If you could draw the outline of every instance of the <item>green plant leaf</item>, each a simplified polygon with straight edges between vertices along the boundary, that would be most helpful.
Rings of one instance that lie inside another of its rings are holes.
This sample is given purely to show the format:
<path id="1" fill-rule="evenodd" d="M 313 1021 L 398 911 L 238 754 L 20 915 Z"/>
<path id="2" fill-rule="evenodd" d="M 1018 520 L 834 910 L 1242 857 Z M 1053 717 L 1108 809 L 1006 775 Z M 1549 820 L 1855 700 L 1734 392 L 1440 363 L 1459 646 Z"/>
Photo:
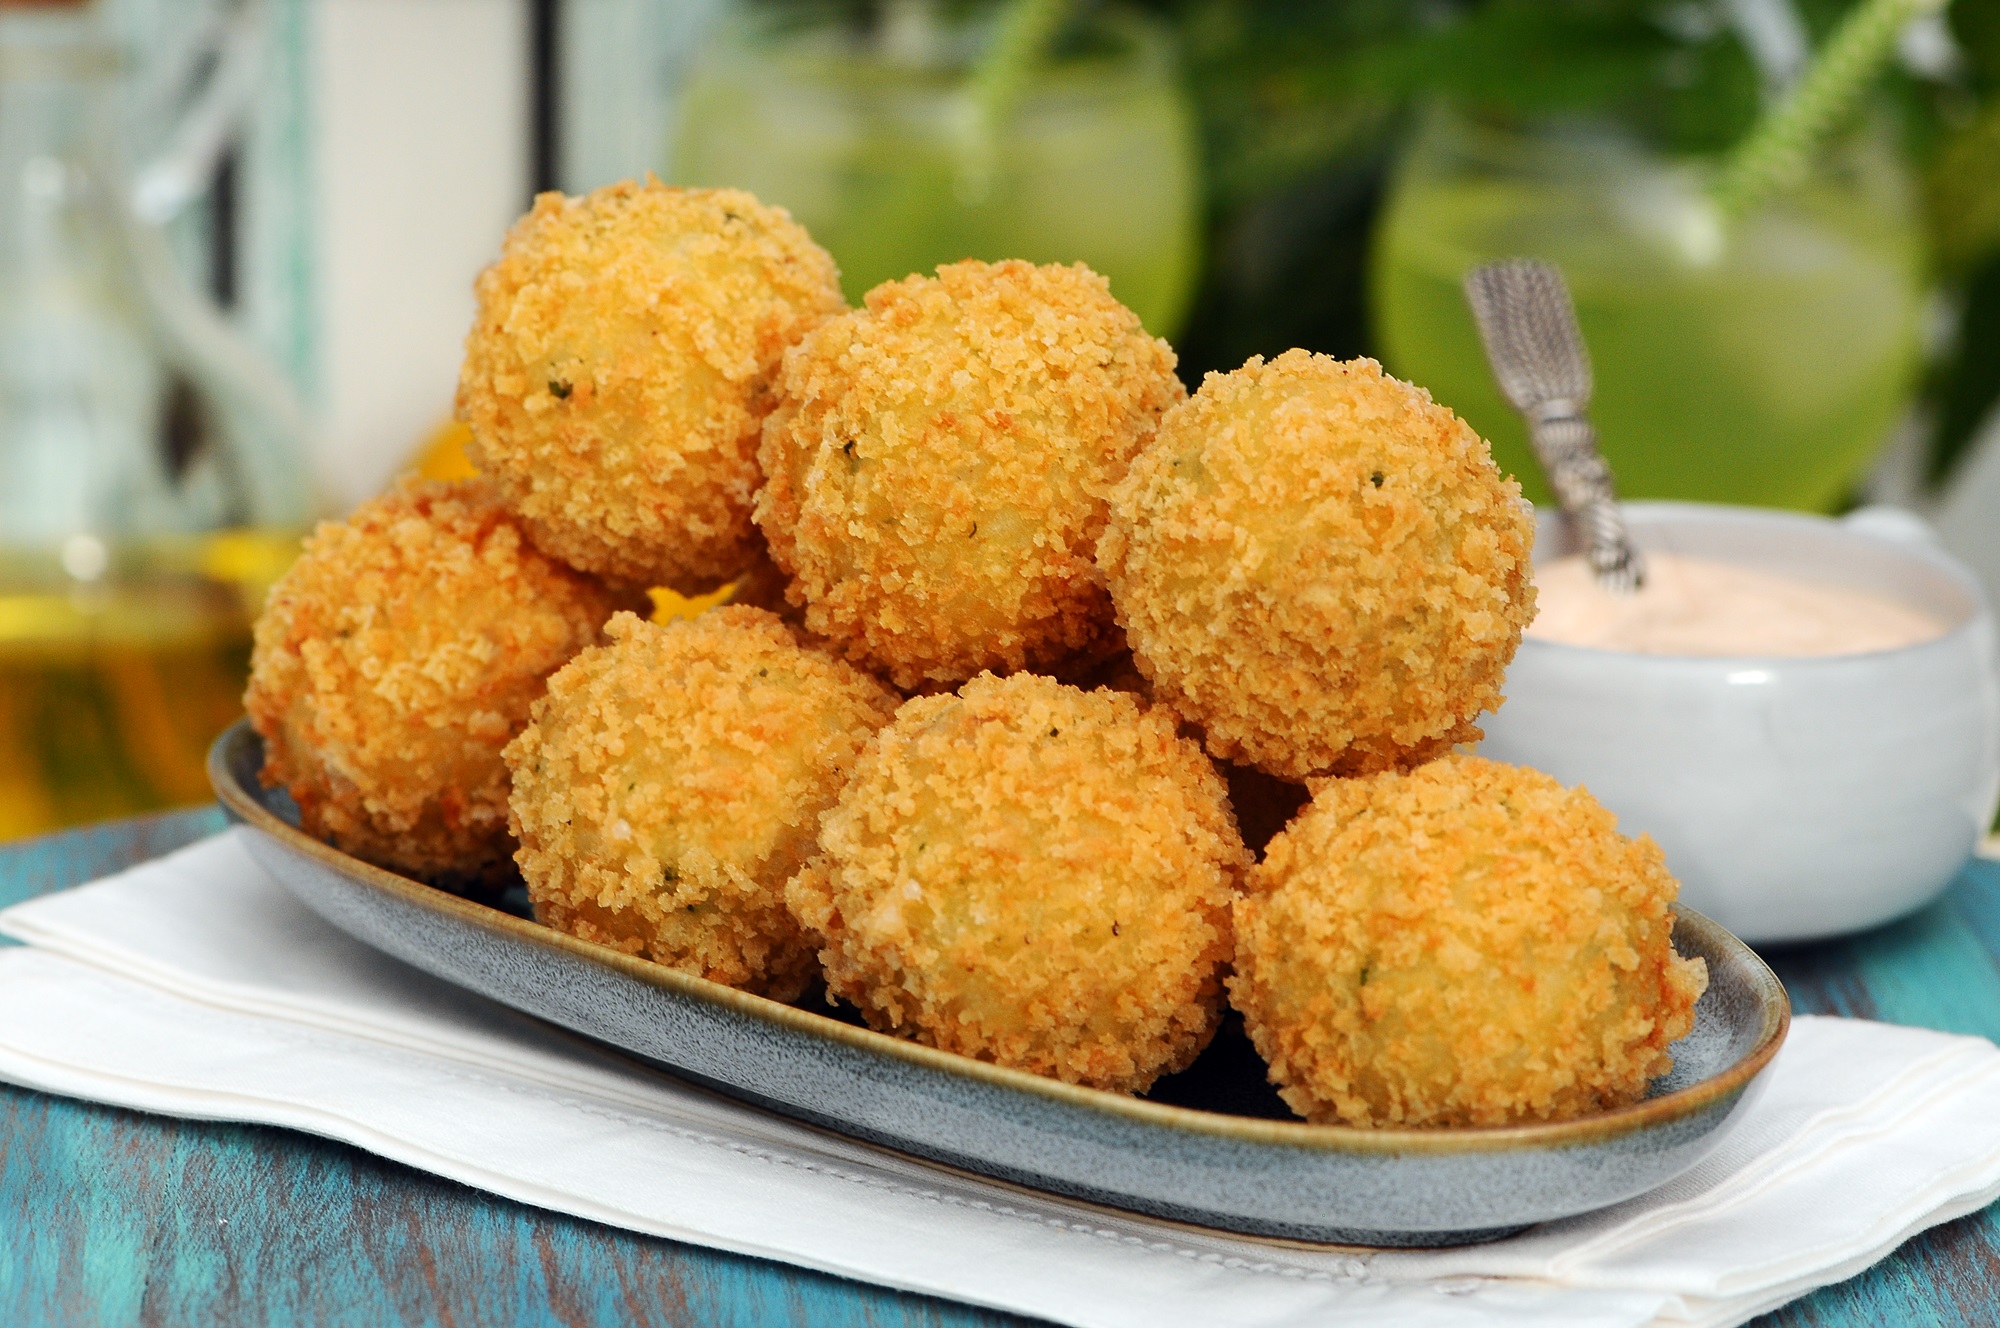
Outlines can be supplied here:
<path id="1" fill-rule="evenodd" d="M 1943 140 L 1926 175 L 1931 229 L 1940 265 L 1949 273 L 1964 273 L 2000 250 L 2000 101 L 1994 101 Z"/>
<path id="2" fill-rule="evenodd" d="M 1957 343 L 1949 360 L 1941 366 L 1932 393 L 1938 418 L 1930 449 L 1930 477 L 1934 486 L 1945 482 L 1962 460 L 1986 419 L 2000 400 L 2000 254 L 1995 254 L 1967 281 Z"/>

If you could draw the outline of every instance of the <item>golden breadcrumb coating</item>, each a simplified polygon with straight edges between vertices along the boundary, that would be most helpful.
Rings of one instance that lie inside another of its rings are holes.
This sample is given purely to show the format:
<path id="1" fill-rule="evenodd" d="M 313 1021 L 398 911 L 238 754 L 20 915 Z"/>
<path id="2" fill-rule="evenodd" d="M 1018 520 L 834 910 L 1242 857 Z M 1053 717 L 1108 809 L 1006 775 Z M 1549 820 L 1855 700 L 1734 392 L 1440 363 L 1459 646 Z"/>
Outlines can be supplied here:
<path id="1" fill-rule="evenodd" d="M 478 313 L 466 344 L 457 409 L 473 434 L 468 454 L 481 471 L 493 476 L 543 548 L 579 567 L 634 586 L 664 585 L 691 596 L 714 588 L 749 568 L 758 544 L 749 515 L 760 480 L 754 452 L 782 352 L 843 305 L 832 260 L 783 212 L 737 190 L 670 188 L 653 182 L 613 184 L 576 199 L 546 192 L 510 231 L 501 255 L 477 280 Z"/>
<path id="2" fill-rule="evenodd" d="M 984 669 L 1048 668 L 1073 653 L 1095 647 L 1112 622 L 1109 600 L 1093 560 L 1109 487 L 1184 391 L 1174 375 L 1175 354 L 1111 296 L 1106 281 L 1086 268 L 966 261 L 876 287 L 859 309 L 824 324 L 784 358 L 778 408 L 766 422 L 759 458 L 768 480 L 755 512 L 811 630 L 907 690 L 953 685 Z"/>
<path id="3" fill-rule="evenodd" d="M 793 912 L 820 939 L 829 990 L 857 1004 L 872 1027 L 968 1056 L 1112 1091 L 1141 1092 L 1161 1074 L 1185 1068 L 1209 1042 L 1220 1015 L 1222 974 L 1231 954 L 1229 908 L 1248 863 L 1217 774 L 1195 744 L 1176 736 L 1172 718 L 1116 691 L 1085 692 L 1034 674 L 984 675 L 952 694 L 910 700 L 868 750 L 821 830 L 822 853 L 786 887 Z"/>
<path id="4" fill-rule="evenodd" d="M 485 879 L 505 874 L 512 845 L 507 829 L 508 778 L 500 751 L 522 727 L 549 674 L 598 637 L 602 624 L 626 599 L 539 552 L 485 481 L 405 482 L 340 522 L 322 523 L 305 543 L 304 552 L 273 589 L 258 622 L 245 707 L 265 746 L 264 783 L 290 791 L 307 831 L 362 859 L 419 877 Z"/>
<path id="5" fill-rule="evenodd" d="M 505 753 L 513 773 L 512 822 L 521 844 L 517 856 L 537 917 L 551 927 L 720 982 L 784 1000 L 797 998 L 817 972 L 813 950 L 784 905 L 783 886 L 816 846 L 818 818 L 844 783 L 861 747 L 892 715 L 896 700 L 879 682 L 843 661 L 801 647 L 782 621 L 763 610 L 732 605 L 662 626 L 621 613 L 606 628 L 612 643 L 586 651 L 553 677 L 528 726 Z"/>
<path id="6" fill-rule="evenodd" d="M 1618 835 L 1613 817 L 1582 788 L 1566 789 L 1545 773 L 1454 755 L 1409 773 L 1315 781 L 1313 803 L 1269 847 L 1236 911 L 1237 957 L 1229 993 L 1285 1102 L 1311 1121 L 1366 1126 L 1485 1126 L 1573 1117 L 1634 1102 L 1672 1063 L 1667 1046 L 1690 1031 L 1707 968 L 1672 951 L 1670 905 L 1678 888 L 1653 840 Z"/>
<path id="7" fill-rule="evenodd" d="M 1316 774 L 1353 774 L 1414 765 L 1480 736 L 1474 717 L 1500 704 L 1502 675 L 1534 610 L 1529 561 L 1534 519 L 1514 480 L 1500 476 L 1483 441 L 1451 412 L 1367 360 L 1342 362 L 1296 350 L 1206 379 L 1198 393 L 1168 417 L 1115 492 L 1099 555 L 1133 653 L 1161 701 L 1204 730 L 1210 752 L 1294 781 Z"/>

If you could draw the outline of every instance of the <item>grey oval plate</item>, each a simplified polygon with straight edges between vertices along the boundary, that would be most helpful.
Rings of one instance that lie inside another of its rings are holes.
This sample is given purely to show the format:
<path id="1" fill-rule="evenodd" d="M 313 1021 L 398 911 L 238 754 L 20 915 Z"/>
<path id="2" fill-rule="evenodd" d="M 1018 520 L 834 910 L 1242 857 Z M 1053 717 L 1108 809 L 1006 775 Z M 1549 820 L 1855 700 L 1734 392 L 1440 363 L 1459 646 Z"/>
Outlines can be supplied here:
<path id="1" fill-rule="evenodd" d="M 1691 1034 L 1673 1046 L 1676 1066 L 1640 1104 L 1573 1121 L 1485 1129 L 1356 1130 L 1124 1097 L 956 1056 L 706 981 L 569 936 L 356 860 L 297 829 L 286 797 L 260 788 L 261 741 L 241 720 L 213 745 L 208 770 L 225 812 L 249 829 L 250 852 L 299 900 L 349 934 L 424 970 L 728 1094 L 802 1120 L 977 1173 L 1105 1205 L 1224 1230 L 1313 1242 L 1384 1246 L 1447 1245 L 1495 1238 L 1531 1224 L 1600 1208 L 1655 1188 L 1708 1156 L 1753 1097 L 1790 1024 L 1789 1000 L 1775 976 L 1745 945 L 1698 913 L 1679 911 L 1674 937 L 1680 951 L 1706 959 L 1711 980 Z M 1272 1101 L 1257 1064 L 1219 1041 L 1209 1052 L 1209 1102 Z"/>

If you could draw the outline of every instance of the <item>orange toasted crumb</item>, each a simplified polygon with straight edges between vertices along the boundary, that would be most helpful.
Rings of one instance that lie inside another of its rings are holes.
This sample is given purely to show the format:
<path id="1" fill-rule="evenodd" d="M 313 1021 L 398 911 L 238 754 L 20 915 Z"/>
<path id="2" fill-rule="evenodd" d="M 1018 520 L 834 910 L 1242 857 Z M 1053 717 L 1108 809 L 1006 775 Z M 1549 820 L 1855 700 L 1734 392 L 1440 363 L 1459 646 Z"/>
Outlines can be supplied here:
<path id="1" fill-rule="evenodd" d="M 907 690 L 952 686 L 981 670 L 1049 669 L 1075 653 L 1101 649 L 1113 615 L 1093 554 L 1105 520 L 1105 494 L 1167 408 L 1182 398 L 1172 351 L 1111 296 L 1106 281 L 1086 268 L 967 261 L 875 288 L 865 306 L 823 325 L 784 358 L 779 407 L 766 422 L 759 460 L 768 479 L 755 513 L 811 631 Z"/>
<path id="2" fill-rule="evenodd" d="M 1207 378 L 1197 394 L 1169 415 L 1115 492 L 1099 555 L 1130 646 L 1158 699 L 1204 730 L 1210 752 L 1290 780 L 1409 767 L 1480 736 L 1473 719 L 1499 704 L 1501 679 L 1534 608 L 1529 566 L 1533 515 L 1475 432 L 1424 392 L 1385 375 L 1372 360 L 1342 362 L 1296 350 Z"/>
<path id="3" fill-rule="evenodd" d="M 1668 1045 L 1688 1032 L 1707 977 L 1704 962 L 1679 958 L 1672 949 L 1670 905 L 1678 889 L 1652 840 L 1618 835 L 1613 817 L 1583 789 L 1566 789 L 1541 772 L 1455 755 L 1410 772 L 1316 781 L 1311 806 L 1271 843 L 1236 911 L 1237 957 L 1229 993 L 1285 1102 L 1310 1121 L 1368 1126 L 1485 1126 L 1569 1118 L 1634 1102 L 1672 1063 Z"/>
<path id="4" fill-rule="evenodd" d="M 621 613 L 606 628 L 612 643 L 584 652 L 553 677 L 527 728 L 505 753 L 513 774 L 512 819 L 521 844 L 517 857 L 538 918 L 554 928 L 711 979 L 785 1000 L 797 998 L 817 971 L 812 949 L 784 906 L 782 886 L 816 846 L 819 815 L 843 784 L 861 747 L 891 715 L 896 700 L 881 684 L 843 661 L 803 648 L 780 619 L 760 609 L 731 606 L 662 626 Z"/>
<path id="5" fill-rule="evenodd" d="M 544 548 L 574 565 L 636 587 L 665 586 L 692 596 L 711 590 L 750 568 L 759 550 L 749 511 L 760 478 L 754 457 L 760 425 L 771 407 L 770 384 L 784 350 L 843 306 L 832 261 L 785 212 L 734 189 L 680 189 L 625 181 L 574 199 L 548 192 L 510 231 L 500 258 L 477 279 L 478 315 L 467 342 L 458 395 L 459 416 L 471 427 L 470 458 L 494 479 Z"/>
<path id="6" fill-rule="evenodd" d="M 1158 1075 L 1186 1067 L 1209 1041 L 1219 1018 L 1222 976 L 1231 952 L 1229 907 L 1249 858 L 1237 835 L 1220 778 L 1196 746 L 1176 735 L 1171 717 L 1114 690 L 1083 692 L 1038 675 L 983 676 L 950 695 L 910 700 L 868 750 L 821 830 L 822 853 L 786 888 L 790 907 L 820 942 L 829 990 L 857 1004 L 872 1027 L 968 1056 L 1113 1091 L 1142 1092 Z"/>
<path id="7" fill-rule="evenodd" d="M 622 598 L 536 550 L 485 481 L 427 482 L 411 479 L 337 523 L 321 523 L 297 561 L 274 587 L 257 625 L 245 708 L 265 744 L 264 783 L 285 786 L 300 807 L 304 828 L 347 852 L 381 866 L 425 877 L 487 878 L 504 873 L 512 847 L 506 825 L 507 775 L 500 751 L 523 725 L 546 677 L 594 639 Z"/>

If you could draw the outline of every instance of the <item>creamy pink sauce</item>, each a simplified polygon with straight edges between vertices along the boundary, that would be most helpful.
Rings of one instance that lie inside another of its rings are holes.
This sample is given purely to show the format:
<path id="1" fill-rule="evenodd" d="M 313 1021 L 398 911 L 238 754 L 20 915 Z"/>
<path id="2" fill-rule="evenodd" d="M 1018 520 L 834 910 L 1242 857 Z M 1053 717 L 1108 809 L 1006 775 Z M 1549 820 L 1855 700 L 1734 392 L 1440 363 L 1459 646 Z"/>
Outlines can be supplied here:
<path id="1" fill-rule="evenodd" d="M 1625 597 L 1599 590 L 1582 556 L 1565 557 L 1537 566 L 1538 610 L 1526 635 L 1545 640 L 1628 652 L 1704 656 L 1820 656 L 1868 652 L 1907 646 L 1942 635 L 1949 625 L 1927 613 L 1864 591 L 1809 582 L 1756 569 L 1661 552 L 1646 554 L 1646 585 L 1636 593 Z"/>

